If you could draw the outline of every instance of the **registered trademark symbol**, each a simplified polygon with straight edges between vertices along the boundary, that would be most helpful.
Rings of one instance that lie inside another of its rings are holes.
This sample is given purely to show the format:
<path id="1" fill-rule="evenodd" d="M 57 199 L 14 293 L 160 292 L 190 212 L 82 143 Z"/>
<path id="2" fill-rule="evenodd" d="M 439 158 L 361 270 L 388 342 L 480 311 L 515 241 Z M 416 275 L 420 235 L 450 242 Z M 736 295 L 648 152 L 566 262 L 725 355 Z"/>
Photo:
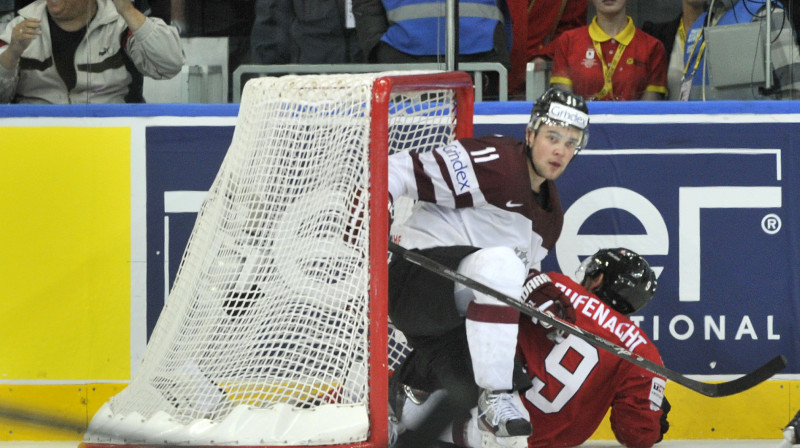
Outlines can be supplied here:
<path id="1" fill-rule="evenodd" d="M 765 233 L 773 235 L 779 232 L 782 226 L 782 222 L 779 216 L 775 214 L 771 213 L 764 216 L 761 221 L 761 225 L 762 229 Z"/>

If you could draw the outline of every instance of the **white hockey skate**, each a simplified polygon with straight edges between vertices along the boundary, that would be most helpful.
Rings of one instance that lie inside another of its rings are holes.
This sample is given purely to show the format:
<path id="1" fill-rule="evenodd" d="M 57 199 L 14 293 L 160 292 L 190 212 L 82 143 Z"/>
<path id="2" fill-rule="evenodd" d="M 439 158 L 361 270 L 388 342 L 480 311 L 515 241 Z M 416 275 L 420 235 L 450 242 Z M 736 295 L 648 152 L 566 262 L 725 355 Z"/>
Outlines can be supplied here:
<path id="1" fill-rule="evenodd" d="M 470 424 L 481 432 L 481 447 L 492 447 L 523 448 L 527 447 L 527 439 L 532 430 L 528 415 L 517 393 L 502 391 L 491 391 L 483 389 L 479 397 L 478 407 L 472 409 L 474 425 Z"/>

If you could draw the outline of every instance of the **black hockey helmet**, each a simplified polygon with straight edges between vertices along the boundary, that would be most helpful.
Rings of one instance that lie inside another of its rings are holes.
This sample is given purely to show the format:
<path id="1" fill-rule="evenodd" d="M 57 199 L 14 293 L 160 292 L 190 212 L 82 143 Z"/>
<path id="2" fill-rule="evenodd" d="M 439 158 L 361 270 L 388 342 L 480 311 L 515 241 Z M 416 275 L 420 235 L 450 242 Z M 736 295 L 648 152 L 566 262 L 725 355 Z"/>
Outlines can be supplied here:
<path id="1" fill-rule="evenodd" d="M 604 274 L 603 283 L 594 293 L 604 302 L 616 310 L 626 315 L 634 313 L 642 309 L 652 298 L 657 288 L 657 282 L 655 274 L 645 259 L 633 251 L 622 248 L 602 249 L 584 261 L 576 273 L 576 278 L 581 282 L 587 277 L 595 277 L 600 274 Z"/>
<path id="2" fill-rule="evenodd" d="M 581 140 L 577 148 L 576 153 L 586 146 L 588 139 L 588 129 L 589 121 L 588 108 L 585 101 L 581 96 L 556 88 L 550 88 L 539 97 L 534 104 L 531 113 L 528 128 L 537 133 L 542 123 L 553 126 L 570 126 L 582 131 Z"/>

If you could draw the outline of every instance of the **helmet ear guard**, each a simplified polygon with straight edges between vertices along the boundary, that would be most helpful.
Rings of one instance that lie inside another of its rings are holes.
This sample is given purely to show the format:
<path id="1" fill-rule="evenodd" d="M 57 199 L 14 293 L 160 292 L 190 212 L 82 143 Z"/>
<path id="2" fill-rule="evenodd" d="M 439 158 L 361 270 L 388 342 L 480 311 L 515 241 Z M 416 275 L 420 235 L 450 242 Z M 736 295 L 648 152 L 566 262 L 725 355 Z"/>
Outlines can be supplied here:
<path id="1" fill-rule="evenodd" d="M 588 107 L 582 97 L 557 88 L 550 88 L 539 97 L 534 104 L 532 109 L 528 127 L 536 133 L 542 124 L 554 126 L 572 127 L 582 132 L 581 140 L 577 146 L 576 153 L 585 147 L 588 140 L 588 128 L 589 122 Z"/>
<path id="2" fill-rule="evenodd" d="M 603 273 L 603 283 L 594 293 L 599 298 L 614 309 L 626 315 L 634 313 L 644 308 L 652 298 L 657 288 L 657 282 L 655 274 L 645 259 L 634 252 L 623 248 L 602 249 L 584 261 L 576 273 L 576 277 L 581 284 L 586 277 L 594 278 Z"/>

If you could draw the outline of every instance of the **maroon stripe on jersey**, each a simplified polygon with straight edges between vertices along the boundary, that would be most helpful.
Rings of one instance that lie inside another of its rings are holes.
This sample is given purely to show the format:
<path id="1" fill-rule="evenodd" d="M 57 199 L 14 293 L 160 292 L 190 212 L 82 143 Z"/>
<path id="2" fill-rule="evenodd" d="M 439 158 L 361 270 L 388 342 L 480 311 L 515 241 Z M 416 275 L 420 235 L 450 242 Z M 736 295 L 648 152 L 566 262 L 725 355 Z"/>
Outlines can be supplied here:
<path id="1" fill-rule="evenodd" d="M 455 197 L 455 202 L 456 208 L 468 208 L 473 207 L 473 200 L 472 195 L 469 193 L 465 194 L 459 195 Z"/>
<path id="2" fill-rule="evenodd" d="M 439 168 L 443 174 L 442 178 L 446 182 L 452 194 L 455 192 L 455 188 L 450 177 L 448 167 L 443 157 L 437 152 L 434 155 L 434 156 Z M 453 194 L 456 208 L 468 208 L 473 206 L 473 201 L 471 193 L 466 193 L 459 195 Z"/>
<path id="3" fill-rule="evenodd" d="M 514 308 L 507 306 L 503 306 L 483 304 L 479 304 L 473 301 L 469 305 L 467 311 L 467 319 L 474 321 L 488 323 L 518 324 L 520 312 Z"/>
<path id="4" fill-rule="evenodd" d="M 468 208 L 472 207 L 472 194 L 469 193 L 456 196 L 456 208 Z"/>
<path id="5" fill-rule="evenodd" d="M 410 154 L 414 169 L 414 176 L 416 181 L 417 191 L 420 200 L 435 203 L 435 196 L 433 184 L 429 176 L 425 174 L 423 166 L 419 158 L 419 154 L 411 152 Z"/>

